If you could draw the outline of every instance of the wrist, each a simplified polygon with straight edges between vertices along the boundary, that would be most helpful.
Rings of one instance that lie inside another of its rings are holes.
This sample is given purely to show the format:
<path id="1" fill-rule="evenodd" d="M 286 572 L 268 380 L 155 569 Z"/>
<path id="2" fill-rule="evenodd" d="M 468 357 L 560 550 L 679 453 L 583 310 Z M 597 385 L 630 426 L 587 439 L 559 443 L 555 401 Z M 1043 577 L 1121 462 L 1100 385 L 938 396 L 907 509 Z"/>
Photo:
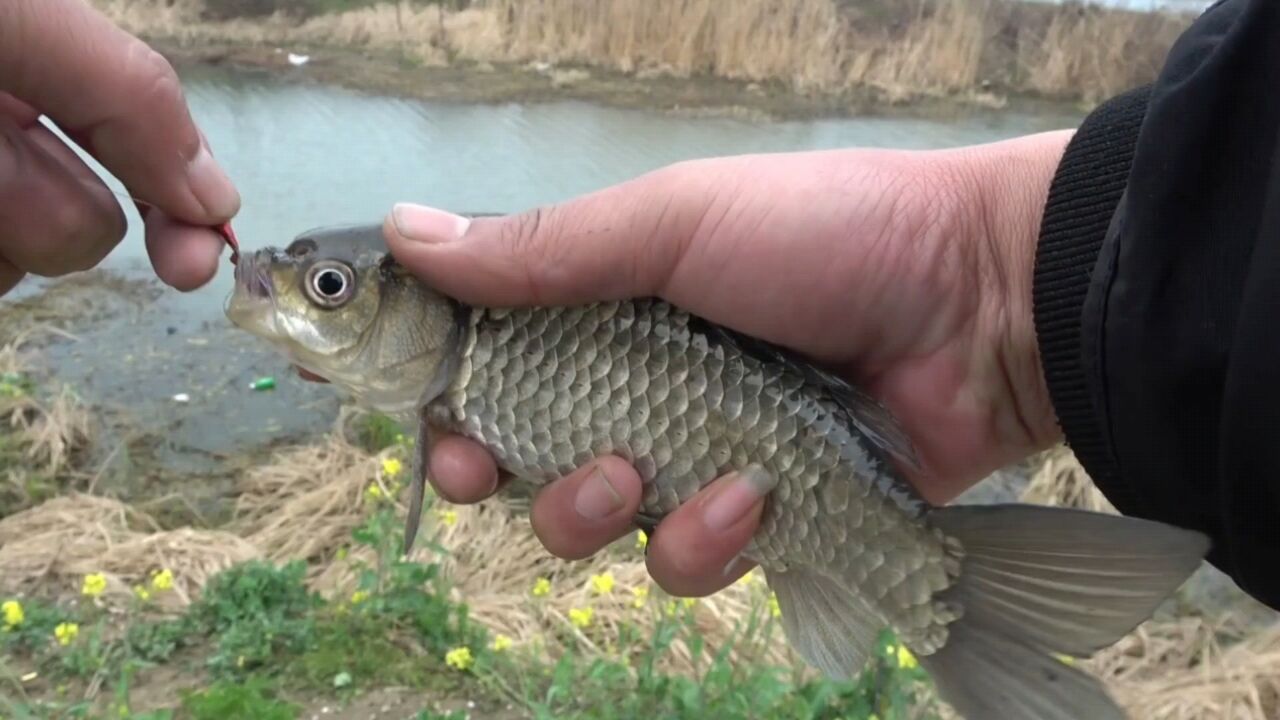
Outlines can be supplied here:
<path id="1" fill-rule="evenodd" d="M 1074 130 L 1043 133 L 954 151 L 954 162 L 966 168 L 972 205 L 972 231 L 965 234 L 973 244 L 976 263 L 984 287 L 975 330 L 975 366 L 986 367 L 995 405 L 1006 404 L 1010 412 L 997 413 L 997 435 L 1010 447 L 1016 447 L 1025 454 L 1049 448 L 1063 439 L 1047 384 L 1035 326 L 1033 291 L 1036 252 L 1044 210 L 1053 178 Z"/>

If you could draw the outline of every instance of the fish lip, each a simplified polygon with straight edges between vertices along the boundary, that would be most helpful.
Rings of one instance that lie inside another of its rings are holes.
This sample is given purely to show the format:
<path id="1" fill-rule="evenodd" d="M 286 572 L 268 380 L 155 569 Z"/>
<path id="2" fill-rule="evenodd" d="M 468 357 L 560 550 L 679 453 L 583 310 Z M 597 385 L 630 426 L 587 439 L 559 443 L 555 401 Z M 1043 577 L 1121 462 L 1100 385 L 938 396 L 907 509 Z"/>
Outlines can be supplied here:
<path id="1" fill-rule="evenodd" d="M 274 304 L 275 296 L 275 291 L 271 278 L 261 260 L 261 250 L 250 255 L 242 255 L 241 260 L 235 267 L 235 280 L 247 293 L 252 298 L 268 300 Z"/>

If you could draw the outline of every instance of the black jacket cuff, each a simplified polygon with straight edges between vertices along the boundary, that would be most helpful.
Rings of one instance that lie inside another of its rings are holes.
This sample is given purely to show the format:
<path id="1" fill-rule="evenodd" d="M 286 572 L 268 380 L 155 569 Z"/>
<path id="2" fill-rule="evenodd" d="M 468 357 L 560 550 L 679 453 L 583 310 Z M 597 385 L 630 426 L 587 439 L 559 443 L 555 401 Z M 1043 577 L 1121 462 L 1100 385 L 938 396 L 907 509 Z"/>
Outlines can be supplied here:
<path id="1" fill-rule="evenodd" d="M 1151 87 L 1145 86 L 1115 97 L 1095 109 L 1083 122 L 1068 145 L 1051 184 L 1037 247 L 1033 286 L 1033 312 L 1041 359 L 1050 397 L 1068 445 L 1094 481 L 1110 480 L 1115 469 L 1091 396 L 1082 349 L 1082 314 L 1099 251 L 1127 182 Z"/>

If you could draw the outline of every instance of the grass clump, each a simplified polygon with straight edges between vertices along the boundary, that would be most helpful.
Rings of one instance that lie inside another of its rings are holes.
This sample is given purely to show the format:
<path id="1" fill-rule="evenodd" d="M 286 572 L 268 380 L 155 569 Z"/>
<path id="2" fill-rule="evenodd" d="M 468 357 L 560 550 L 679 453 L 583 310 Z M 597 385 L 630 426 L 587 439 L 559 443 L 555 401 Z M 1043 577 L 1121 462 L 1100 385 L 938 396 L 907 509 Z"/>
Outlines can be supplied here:
<path id="1" fill-rule="evenodd" d="M 214 651 L 206 662 L 216 676 L 238 676 L 258 669 L 280 656 L 301 653 L 313 642 L 315 618 L 312 611 L 320 605 L 320 599 L 308 591 L 303 582 L 305 565 L 298 561 L 279 567 L 256 560 L 232 568 L 214 577 L 200 600 L 193 605 L 187 616 L 187 630 L 196 635 L 214 640 Z"/>
<path id="2" fill-rule="evenodd" d="M 298 705 L 278 699 L 265 678 L 252 677 L 243 683 L 220 681 L 206 689 L 186 694 L 182 703 L 183 709 L 190 713 L 191 720 L 223 720 L 227 718 L 252 718 L 256 720 L 293 720 L 297 718 L 301 709 Z"/>
<path id="3" fill-rule="evenodd" d="M 0 347 L 0 518 L 52 498 L 79 480 L 76 470 L 92 440 L 89 414 L 77 396 L 65 388 L 42 387 L 25 369 L 16 345 Z"/>
<path id="4" fill-rule="evenodd" d="M 346 703 L 384 687 L 412 688 L 420 693 L 420 718 L 444 718 L 428 699 L 464 695 L 489 706 L 509 705 L 528 717 L 618 718 L 652 716 L 675 718 L 738 717 L 893 719 L 928 703 L 927 680 L 911 658 L 898 652 L 890 634 L 883 637 L 873 667 L 855 683 L 830 683 L 792 665 L 744 660 L 754 647 L 785 642 L 777 625 L 776 604 L 760 583 L 750 610 L 718 648 L 705 639 L 698 612 L 701 601 L 650 596 L 647 586 L 619 587 L 610 573 L 592 576 L 592 593 L 577 602 L 550 637 L 517 641 L 477 624 L 447 575 L 441 534 L 456 521 L 424 526 L 422 548 L 411 557 L 401 554 L 403 519 L 396 509 L 407 442 L 400 438 L 381 463 L 384 490 L 368 495 L 364 518 L 350 533 L 351 545 L 334 560 L 351 565 L 353 584 L 327 596 L 311 588 L 305 561 L 243 560 L 210 577 L 197 598 L 175 615 L 159 612 L 158 598 L 173 592 L 176 578 L 166 569 L 153 572 L 149 583 L 136 585 L 125 608 L 108 604 L 107 576 L 96 572 L 82 578 L 79 602 L 52 602 L 30 597 L 4 599 L 21 608 L 0 633 L 0 652 L 7 663 L 31 668 L 50 688 L 69 688 L 78 712 L 103 711 L 118 717 L 231 717 L 302 718 L 306 700 Z M 130 685 L 139 672 L 161 667 L 184 668 L 197 686 L 170 694 L 161 706 L 135 708 Z M 0 717 L 67 717 L 73 704 L 46 697 L 0 702 Z M 528 602 L 551 612 L 551 582 L 545 581 L 528 590 Z M 625 595 L 634 617 L 611 617 L 617 597 Z M 690 671 L 677 668 L 676 653 L 685 652 Z"/>

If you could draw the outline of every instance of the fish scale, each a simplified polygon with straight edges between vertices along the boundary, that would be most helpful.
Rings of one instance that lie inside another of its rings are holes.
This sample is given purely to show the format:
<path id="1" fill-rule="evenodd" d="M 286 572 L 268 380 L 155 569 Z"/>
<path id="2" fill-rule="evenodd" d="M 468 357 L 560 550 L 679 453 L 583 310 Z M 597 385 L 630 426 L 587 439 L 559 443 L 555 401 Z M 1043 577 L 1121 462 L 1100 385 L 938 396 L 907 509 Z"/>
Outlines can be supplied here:
<path id="1" fill-rule="evenodd" d="M 640 512 L 657 519 L 669 514 L 712 481 L 735 467 L 758 462 L 779 481 L 752 549 L 752 558 L 767 569 L 834 559 L 833 542 L 864 551 L 841 555 L 841 571 L 867 586 L 868 595 L 879 601 L 874 610 L 918 651 L 928 653 L 927 637 L 942 636 L 947 616 L 916 612 L 915 606 L 933 602 L 916 590 L 893 592 L 897 585 L 944 590 L 950 577 L 943 571 L 944 543 L 936 532 L 915 522 L 923 506 L 907 493 L 897 500 L 875 492 L 866 479 L 880 475 L 873 451 L 839 422 L 813 422 L 833 413 L 818 396 L 806 393 L 802 377 L 786 374 L 767 383 L 762 362 L 690 330 L 689 317 L 662 303 L 618 301 L 585 308 L 474 310 L 467 330 L 475 338 L 460 359 L 463 380 L 447 390 L 442 400 L 460 430 L 494 450 L 515 476 L 541 484 L 573 471 L 587 457 L 614 453 L 634 463 L 644 483 Z M 544 387 L 553 376 L 581 392 L 559 397 L 561 411 L 549 414 L 530 386 Z M 580 430 L 558 435 L 550 432 L 568 419 Z M 849 525 L 849 514 L 881 522 Z M 643 329 L 666 326 L 665 338 Z"/>

